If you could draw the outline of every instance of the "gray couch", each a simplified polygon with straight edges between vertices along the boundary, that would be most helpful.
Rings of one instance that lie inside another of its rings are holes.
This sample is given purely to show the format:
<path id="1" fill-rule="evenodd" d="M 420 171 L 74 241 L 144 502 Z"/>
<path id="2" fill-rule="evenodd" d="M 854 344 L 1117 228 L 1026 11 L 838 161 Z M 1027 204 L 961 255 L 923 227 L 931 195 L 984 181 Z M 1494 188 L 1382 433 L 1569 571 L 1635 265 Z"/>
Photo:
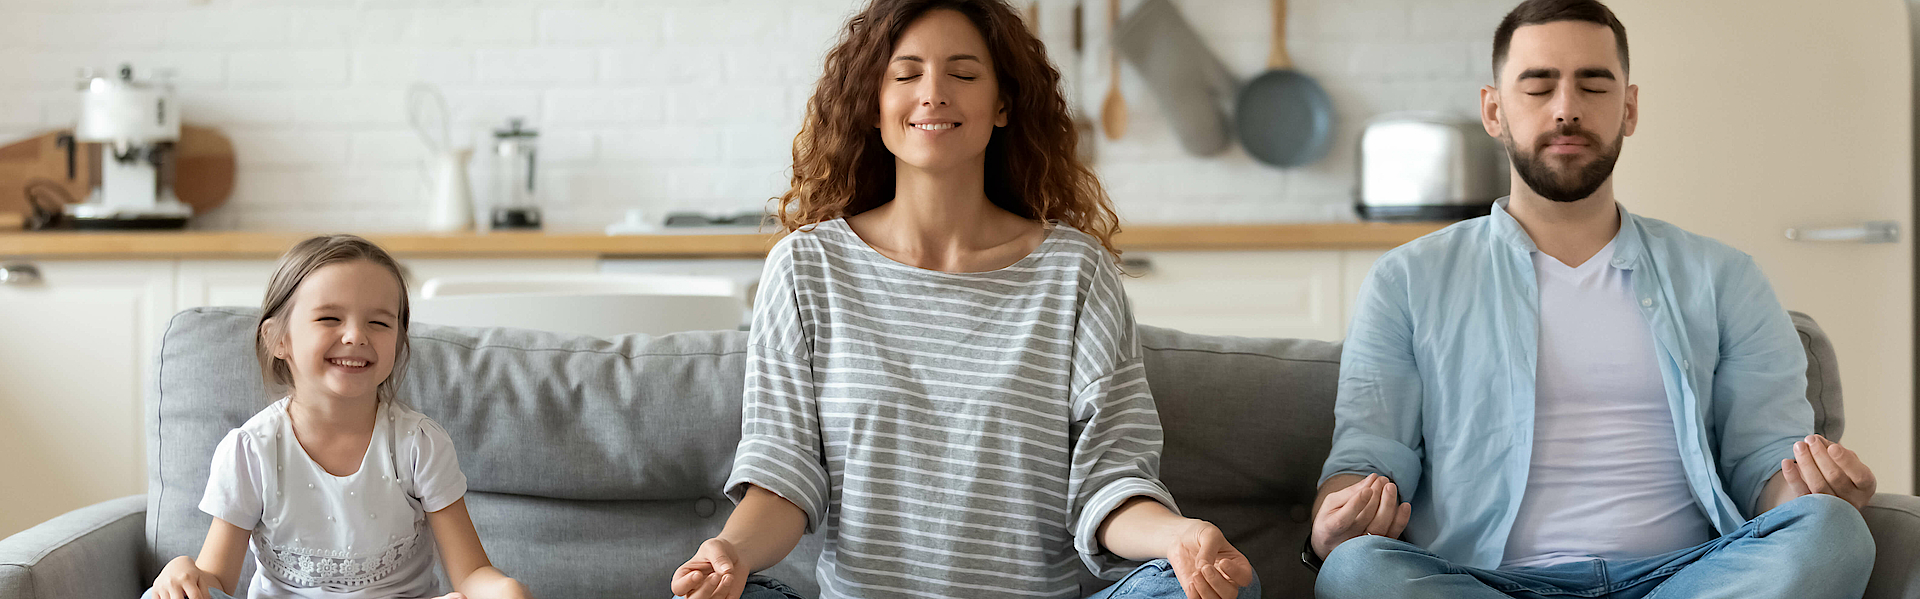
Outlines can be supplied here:
<path id="1" fill-rule="evenodd" d="M 744 362 L 742 332 L 718 332 L 604 339 L 517 330 L 452 328 L 421 324 L 412 333 L 413 360 L 400 395 L 445 426 L 457 443 L 462 467 L 470 477 L 470 509 L 494 562 L 544 597 L 666 596 L 669 572 L 722 525 L 731 505 L 720 493 L 736 443 Z M 1167 433 L 1163 477 L 1189 515 L 1214 521 L 1255 562 L 1268 598 L 1311 596 L 1312 574 L 1298 563 L 1319 467 L 1329 448 L 1339 345 L 1320 341 L 1201 336 L 1142 326 L 1149 375 Z M 196 510 L 212 449 L 224 433 L 267 405 L 248 340 L 257 312 L 238 308 L 201 308 L 177 314 L 164 336 L 148 408 L 150 493 L 82 508 L 0 542 L 0 599 L 136 598 L 169 557 L 197 553 L 210 519 Z M 1920 498 L 1881 494 L 1865 514 L 1880 549 L 1868 598 L 1920 597 Z M 1833 350 L 1813 321 L 1795 315 L 1811 359 L 1809 392 L 1821 431 L 1838 438 L 1843 424 Z M 810 593 L 819 539 L 810 538 L 770 573 Z"/>

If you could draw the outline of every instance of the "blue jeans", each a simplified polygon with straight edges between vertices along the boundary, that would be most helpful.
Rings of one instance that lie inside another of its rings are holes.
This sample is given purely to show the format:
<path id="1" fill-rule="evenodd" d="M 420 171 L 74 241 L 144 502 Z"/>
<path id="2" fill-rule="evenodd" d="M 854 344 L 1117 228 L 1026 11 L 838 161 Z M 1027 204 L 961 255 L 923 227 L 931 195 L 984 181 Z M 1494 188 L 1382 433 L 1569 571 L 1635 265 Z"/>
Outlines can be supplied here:
<path id="1" fill-rule="evenodd" d="M 1183 599 L 1187 596 L 1168 561 L 1163 558 L 1150 561 L 1135 569 L 1108 587 L 1091 595 L 1086 599 Z M 1241 588 L 1236 599 L 1261 599 L 1261 588 L 1257 572 L 1248 586 Z"/>
<path id="2" fill-rule="evenodd" d="M 1118 581 L 1102 590 L 1091 595 L 1086 599 L 1185 599 L 1186 595 L 1167 560 L 1157 559 L 1148 562 L 1130 572 Z M 751 575 L 742 593 L 741 599 L 808 599 L 778 580 L 760 575 Z M 1261 591 L 1257 573 L 1249 585 L 1241 589 L 1237 599 L 1259 599 Z"/>
<path id="3" fill-rule="evenodd" d="M 1612 561 L 1597 559 L 1541 567 L 1492 570 L 1458 566 L 1406 542 L 1378 536 L 1363 536 L 1342 543 L 1330 554 L 1317 579 L 1315 594 L 1319 599 L 1443 598 L 1547 598 L 1586 597 L 1615 599 L 1666 598 L 1860 598 L 1874 563 L 1875 544 L 1857 508 L 1831 495 L 1807 495 L 1788 502 L 1753 519 L 1732 533 L 1697 546 L 1649 558 Z"/>

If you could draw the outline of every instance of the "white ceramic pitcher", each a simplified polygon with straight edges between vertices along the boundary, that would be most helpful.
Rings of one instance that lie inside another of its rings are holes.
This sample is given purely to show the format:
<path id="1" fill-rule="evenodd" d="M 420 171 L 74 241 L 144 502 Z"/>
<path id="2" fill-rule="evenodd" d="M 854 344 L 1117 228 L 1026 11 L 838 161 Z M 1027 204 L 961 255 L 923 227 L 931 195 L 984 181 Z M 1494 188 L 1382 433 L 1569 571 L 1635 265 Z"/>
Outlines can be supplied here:
<path id="1" fill-rule="evenodd" d="M 427 229 L 438 232 L 472 231 L 474 225 L 472 200 L 467 168 L 472 152 L 472 148 L 457 148 L 438 153 L 429 157 L 422 188 L 428 208 Z"/>

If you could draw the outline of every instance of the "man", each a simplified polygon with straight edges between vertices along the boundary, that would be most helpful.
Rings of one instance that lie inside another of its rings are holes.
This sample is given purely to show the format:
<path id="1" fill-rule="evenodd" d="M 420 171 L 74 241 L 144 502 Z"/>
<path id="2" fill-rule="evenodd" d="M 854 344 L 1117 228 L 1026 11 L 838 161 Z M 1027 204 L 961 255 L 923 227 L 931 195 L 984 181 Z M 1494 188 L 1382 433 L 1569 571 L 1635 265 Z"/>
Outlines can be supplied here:
<path id="1" fill-rule="evenodd" d="M 1874 546 L 1858 510 L 1874 492 L 1874 475 L 1851 451 L 1813 434 L 1802 347 L 1789 318 L 1751 258 L 1715 241 L 1625 211 L 1614 199 L 1611 170 L 1637 119 L 1637 88 L 1629 84 L 1626 30 L 1609 9 L 1594 0 L 1526 0 L 1495 31 L 1494 84 L 1481 90 L 1484 129 L 1504 142 L 1514 168 L 1511 191 L 1488 216 L 1461 223 L 1390 252 L 1374 267 L 1361 294 L 1342 360 L 1333 448 L 1325 465 L 1313 532 L 1301 559 L 1321 569 L 1316 590 L 1320 597 L 1860 597 L 1873 561 Z"/>

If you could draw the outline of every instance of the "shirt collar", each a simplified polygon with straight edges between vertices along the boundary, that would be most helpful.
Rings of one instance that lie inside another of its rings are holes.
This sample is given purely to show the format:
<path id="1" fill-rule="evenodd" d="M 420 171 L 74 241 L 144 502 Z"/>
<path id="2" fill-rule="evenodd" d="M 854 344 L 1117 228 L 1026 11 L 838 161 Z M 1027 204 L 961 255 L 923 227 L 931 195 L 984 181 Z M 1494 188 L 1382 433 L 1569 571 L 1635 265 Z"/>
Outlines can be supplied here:
<path id="1" fill-rule="evenodd" d="M 1616 201 L 1616 207 L 1619 212 L 1620 228 L 1612 242 L 1614 253 L 1611 263 L 1614 267 L 1631 271 L 1638 266 L 1644 253 L 1639 230 L 1635 217 L 1625 209 L 1624 205 Z M 1495 238 L 1529 254 L 1538 250 L 1537 246 L 1515 219 L 1506 210 L 1511 197 L 1507 196 L 1495 201 L 1491 211 L 1492 233 Z"/>

